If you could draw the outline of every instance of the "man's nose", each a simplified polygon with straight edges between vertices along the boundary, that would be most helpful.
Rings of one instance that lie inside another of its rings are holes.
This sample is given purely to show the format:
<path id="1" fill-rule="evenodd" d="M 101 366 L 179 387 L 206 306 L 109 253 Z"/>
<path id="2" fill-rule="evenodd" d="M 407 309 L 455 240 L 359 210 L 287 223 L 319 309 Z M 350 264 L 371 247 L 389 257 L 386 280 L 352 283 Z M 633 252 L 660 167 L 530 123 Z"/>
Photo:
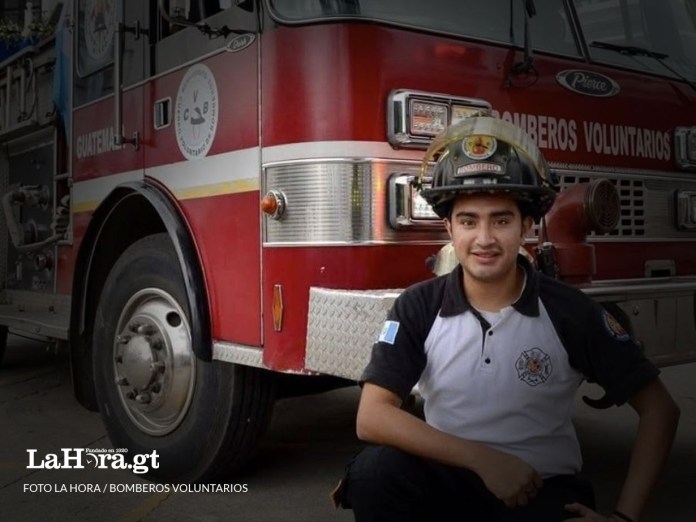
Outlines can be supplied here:
<path id="1" fill-rule="evenodd" d="M 486 246 L 492 244 L 494 241 L 494 236 L 493 236 L 490 224 L 486 223 L 482 223 L 479 227 L 477 237 L 477 243 L 482 246 Z"/>

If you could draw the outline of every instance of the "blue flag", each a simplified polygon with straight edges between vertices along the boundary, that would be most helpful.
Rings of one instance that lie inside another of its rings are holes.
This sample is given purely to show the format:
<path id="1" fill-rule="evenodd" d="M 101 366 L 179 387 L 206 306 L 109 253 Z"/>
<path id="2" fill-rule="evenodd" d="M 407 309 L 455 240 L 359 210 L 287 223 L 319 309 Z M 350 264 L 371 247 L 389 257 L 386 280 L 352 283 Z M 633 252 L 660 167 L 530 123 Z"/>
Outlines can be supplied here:
<path id="1" fill-rule="evenodd" d="M 54 73 L 53 90 L 53 100 L 59 116 L 63 124 L 66 136 L 69 136 L 71 121 L 70 92 L 71 80 L 72 46 L 71 42 L 70 23 L 72 16 L 72 0 L 64 0 L 61 14 L 56 29 L 55 49 L 56 55 L 56 61 Z"/>

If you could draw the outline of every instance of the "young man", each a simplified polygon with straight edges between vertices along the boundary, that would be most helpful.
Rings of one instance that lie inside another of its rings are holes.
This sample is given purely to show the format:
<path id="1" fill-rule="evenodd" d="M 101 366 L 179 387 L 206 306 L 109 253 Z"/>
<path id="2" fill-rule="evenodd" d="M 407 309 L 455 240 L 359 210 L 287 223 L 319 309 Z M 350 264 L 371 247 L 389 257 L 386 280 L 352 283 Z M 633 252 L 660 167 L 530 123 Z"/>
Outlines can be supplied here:
<path id="1" fill-rule="evenodd" d="M 363 388 L 357 418 L 357 436 L 371 444 L 348 467 L 340 495 L 344 506 L 353 508 L 356 521 L 472 521 L 477 522 L 591 520 L 638 521 L 670 450 L 680 411 L 661 382 L 657 371 L 614 318 L 580 291 L 542 275 L 518 252 L 534 222 L 553 204 L 555 193 L 547 184 L 547 166 L 533 142 L 517 128 L 493 118 L 471 118 L 454 127 L 431 148 L 442 150 L 435 169 L 432 187 L 422 193 L 445 223 L 460 265 L 448 275 L 417 284 L 403 292 L 395 302 L 363 376 Z M 581 468 L 580 449 L 572 423 L 574 394 L 584 378 L 601 384 L 614 404 L 629 403 L 641 417 L 628 471 L 614 514 L 603 516 L 595 512 L 592 487 L 577 476 Z M 415 385 L 424 400 L 425 421 L 401 408 Z"/>

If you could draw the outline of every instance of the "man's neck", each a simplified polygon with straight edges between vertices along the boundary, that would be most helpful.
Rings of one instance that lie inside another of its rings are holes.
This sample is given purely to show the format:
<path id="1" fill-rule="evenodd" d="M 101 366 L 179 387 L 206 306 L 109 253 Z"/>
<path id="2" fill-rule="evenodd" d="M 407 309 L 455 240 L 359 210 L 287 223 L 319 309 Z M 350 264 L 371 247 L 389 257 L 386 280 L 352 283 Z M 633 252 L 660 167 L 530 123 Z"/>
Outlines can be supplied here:
<path id="1" fill-rule="evenodd" d="M 468 301 L 475 309 L 492 312 L 497 312 L 517 301 L 522 292 L 525 283 L 526 275 L 522 267 L 516 265 L 516 270 L 512 271 L 503 279 L 496 281 L 487 282 L 474 279 L 469 276 L 464 272 L 463 280 L 465 293 Z"/>

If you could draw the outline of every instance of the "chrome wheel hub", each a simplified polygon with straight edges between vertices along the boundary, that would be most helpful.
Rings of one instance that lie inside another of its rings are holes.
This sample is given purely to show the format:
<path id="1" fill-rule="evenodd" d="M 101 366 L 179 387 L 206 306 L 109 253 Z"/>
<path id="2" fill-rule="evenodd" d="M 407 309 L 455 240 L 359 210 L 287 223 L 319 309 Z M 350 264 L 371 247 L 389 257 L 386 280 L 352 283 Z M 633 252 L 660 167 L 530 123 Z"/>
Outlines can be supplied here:
<path id="1" fill-rule="evenodd" d="M 124 308 L 118 321 L 113 348 L 115 384 L 125 410 L 138 429 L 150 435 L 163 436 L 173 431 L 183 421 L 192 398 L 195 381 L 195 357 L 192 350 L 190 329 L 185 314 L 174 297 L 161 289 L 149 288 L 140 291 L 133 295 Z"/>

